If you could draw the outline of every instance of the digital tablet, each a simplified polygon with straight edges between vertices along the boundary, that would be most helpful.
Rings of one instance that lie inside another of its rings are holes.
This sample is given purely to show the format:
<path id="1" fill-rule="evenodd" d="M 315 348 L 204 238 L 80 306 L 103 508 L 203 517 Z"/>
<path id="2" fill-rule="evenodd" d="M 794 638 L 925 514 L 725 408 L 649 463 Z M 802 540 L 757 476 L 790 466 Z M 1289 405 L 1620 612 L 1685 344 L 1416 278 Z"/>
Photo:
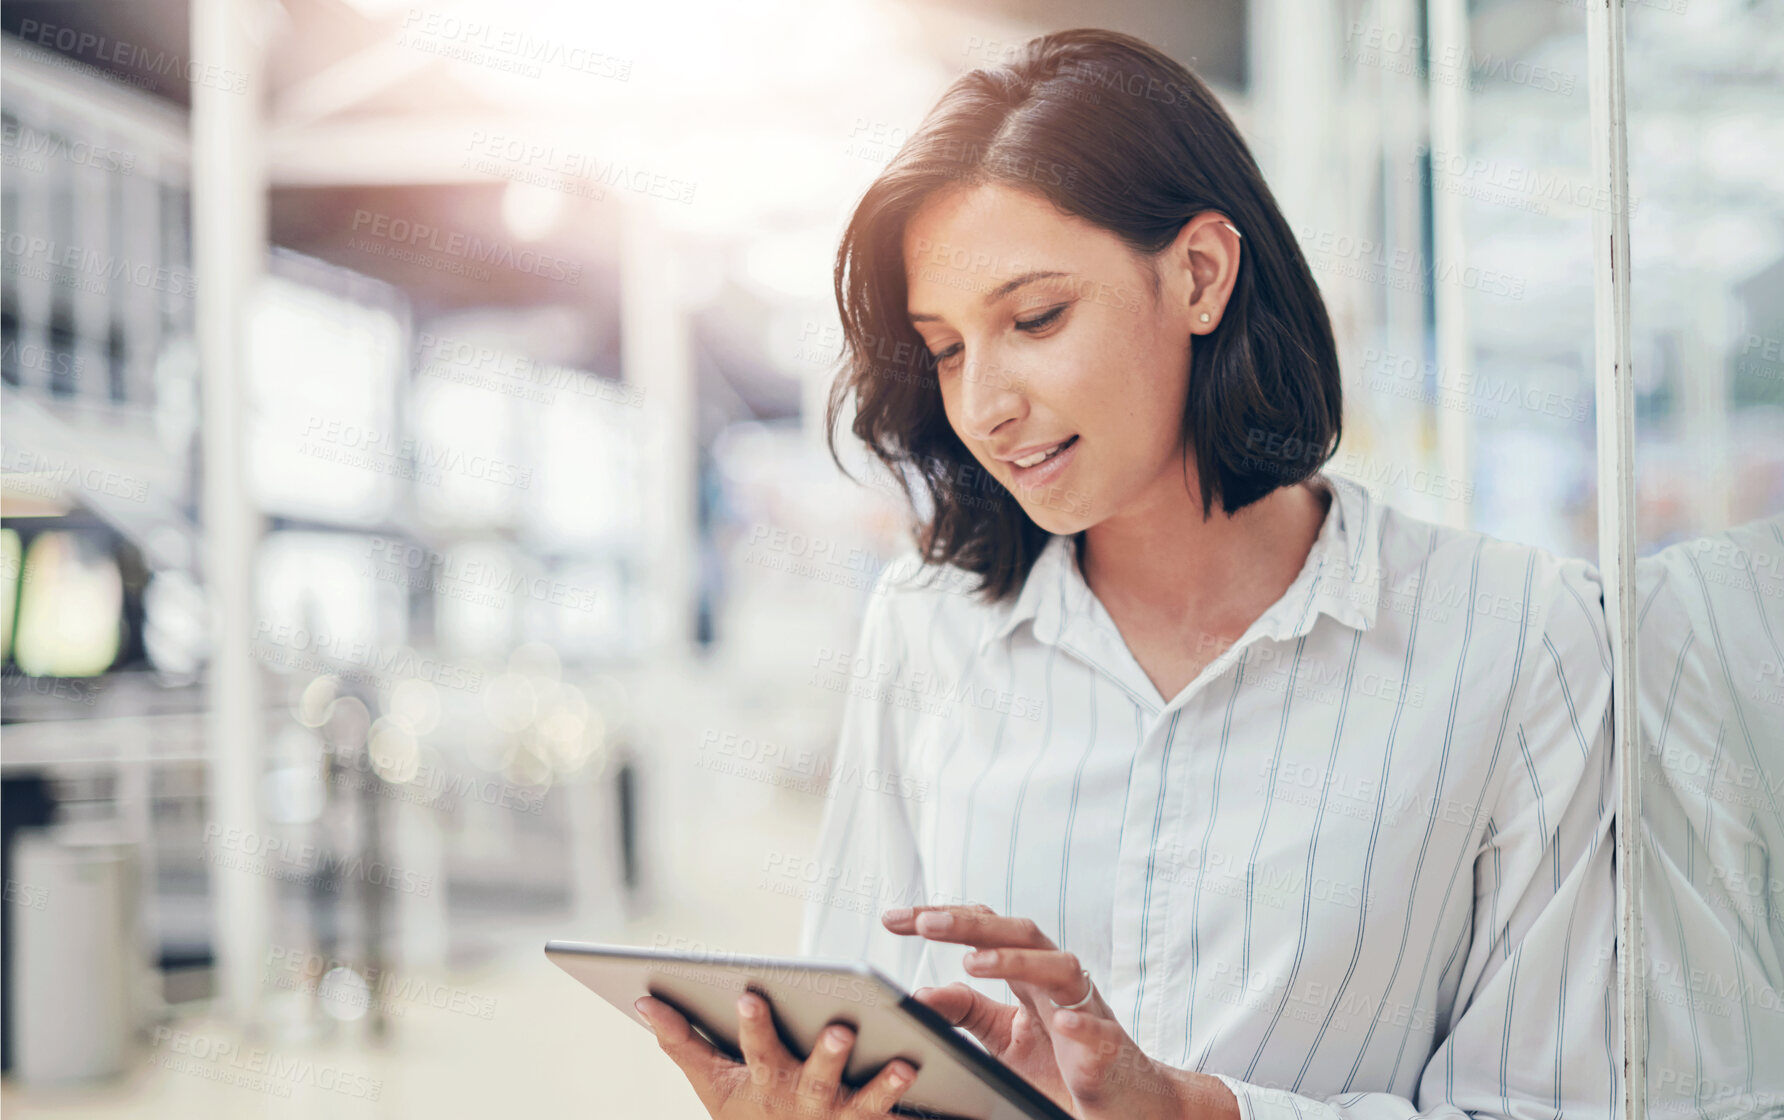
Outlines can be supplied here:
<path id="1" fill-rule="evenodd" d="M 793 1054 L 803 1060 L 824 1028 L 835 1021 L 850 1025 L 857 1037 L 843 1076 L 847 1086 L 860 1087 L 893 1058 L 903 1058 L 917 1068 L 916 1078 L 894 1110 L 902 1115 L 969 1120 L 1072 1120 L 1068 1114 L 961 1031 L 866 963 L 690 952 L 552 940 L 545 945 L 546 957 L 635 1022 L 640 1022 L 634 1003 L 649 994 L 685 1014 L 699 1034 L 738 1061 L 736 999 L 748 989 L 767 999 L 782 1038 Z"/>

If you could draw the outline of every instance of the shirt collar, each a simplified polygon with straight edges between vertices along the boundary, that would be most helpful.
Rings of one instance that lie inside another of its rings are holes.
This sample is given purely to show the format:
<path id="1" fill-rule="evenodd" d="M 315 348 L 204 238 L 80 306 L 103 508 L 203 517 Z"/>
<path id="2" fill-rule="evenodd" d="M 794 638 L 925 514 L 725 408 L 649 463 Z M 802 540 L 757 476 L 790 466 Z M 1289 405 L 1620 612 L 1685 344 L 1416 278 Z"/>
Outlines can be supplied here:
<path id="1" fill-rule="evenodd" d="M 1033 563 L 1015 601 L 1001 617 L 995 615 L 989 620 L 979 646 L 981 652 L 993 642 L 1004 639 L 1025 621 L 1033 621 L 1037 638 L 1050 642 L 1057 640 L 1061 613 L 1061 599 L 1068 591 L 1080 586 L 1087 595 L 1088 589 L 1077 570 L 1072 537 L 1052 533 Z"/>
<path id="2" fill-rule="evenodd" d="M 1379 602 L 1382 567 L 1380 547 L 1384 507 L 1363 486 L 1346 477 L 1321 473 L 1316 477 L 1333 491 L 1333 505 L 1297 585 L 1306 578 L 1313 584 L 1313 608 L 1363 632 L 1373 627 Z"/>
<path id="3" fill-rule="evenodd" d="M 1365 631 L 1373 625 L 1380 596 L 1380 540 L 1382 507 L 1366 489 L 1351 479 L 1322 473 L 1314 477 L 1332 491 L 1332 504 L 1300 574 L 1278 602 L 1265 612 L 1266 633 L 1280 640 L 1309 631 L 1316 616 L 1322 613 L 1345 625 Z M 1051 534 L 1037 557 L 1016 599 L 1004 613 L 989 619 L 979 645 L 981 652 L 994 641 L 1005 639 L 1023 622 L 1031 622 L 1037 641 L 1057 643 L 1070 613 L 1082 611 L 1093 595 L 1077 568 L 1073 538 Z"/>

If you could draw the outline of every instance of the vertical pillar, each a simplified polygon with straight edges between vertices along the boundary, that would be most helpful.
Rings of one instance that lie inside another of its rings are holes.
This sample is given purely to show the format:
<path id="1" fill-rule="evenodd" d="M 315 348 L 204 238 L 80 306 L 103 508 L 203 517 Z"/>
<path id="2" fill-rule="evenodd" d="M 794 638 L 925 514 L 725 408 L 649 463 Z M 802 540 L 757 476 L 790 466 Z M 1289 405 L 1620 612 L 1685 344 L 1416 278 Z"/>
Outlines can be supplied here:
<path id="1" fill-rule="evenodd" d="M 1341 201 L 1330 188 L 1338 168 L 1332 127 L 1336 113 L 1326 108 L 1335 104 L 1339 93 L 1338 72 L 1345 38 L 1335 5 L 1302 5 L 1288 0 L 1257 0 L 1248 6 L 1252 97 L 1260 142 L 1253 145 L 1269 185 L 1292 229 L 1331 230 L 1342 214 Z"/>
<path id="2" fill-rule="evenodd" d="M 1420 397 L 1403 401 L 1377 392 L 1369 399 L 1385 437 L 1378 453 L 1409 468 L 1435 465 L 1438 433 L 1432 410 L 1422 402 L 1425 365 L 1435 357 L 1428 350 L 1428 328 L 1423 283 L 1432 262 L 1426 256 L 1423 233 L 1429 195 L 1420 171 L 1429 143 L 1426 90 L 1415 65 L 1423 58 L 1418 45 L 1422 0 L 1381 0 L 1377 12 L 1383 34 L 1383 49 L 1370 53 L 1365 40 L 1352 40 L 1358 59 L 1374 59 L 1380 91 L 1382 126 L 1381 158 L 1383 170 L 1382 260 L 1409 262 L 1413 272 L 1381 277 L 1382 347 L 1399 363 L 1413 362 L 1419 371 Z M 1447 516 L 1436 497 L 1414 490 L 1404 489 L 1384 495 L 1415 515 L 1440 521 Z M 1415 434 L 1413 439 L 1393 439 L 1397 430 Z"/>
<path id="3" fill-rule="evenodd" d="M 1634 436 L 1634 395 L 1629 324 L 1630 276 L 1623 6 L 1619 0 L 1595 0 L 1587 6 L 1588 83 L 1594 180 L 1612 206 L 1594 209 L 1594 299 L 1598 504 L 1598 550 L 1609 641 L 1613 655 L 1613 748 L 1621 769 L 1616 834 L 1619 889 L 1618 958 L 1624 1040 L 1624 1115 L 1627 1120 L 1645 1120 L 1645 963 L 1640 919 L 1643 852 L 1640 804 L 1642 753 L 1639 747 L 1636 693 L 1636 582 Z"/>
<path id="4" fill-rule="evenodd" d="M 251 657 L 252 563 L 261 528 L 247 481 L 246 447 L 248 374 L 246 329 L 267 242 L 264 164 L 260 148 L 262 71 L 255 0 L 193 0 L 190 10 L 193 72 L 245 77 L 245 91 L 233 81 L 193 82 L 191 89 L 193 259 L 197 290 L 196 316 L 202 387 L 202 464 L 203 577 L 209 598 L 212 643 L 209 676 L 207 820 L 228 835 L 259 836 L 263 719 L 258 670 Z M 270 943 L 271 882 L 253 874 L 212 866 L 218 993 L 225 1012 L 252 1022 L 259 1010 L 264 952 Z"/>
<path id="5" fill-rule="evenodd" d="M 1466 110 L 1470 51 L 1466 0 L 1428 0 L 1430 63 L 1428 69 L 1431 111 L 1430 142 L 1432 179 L 1434 336 L 1438 374 L 1435 411 L 1436 456 L 1445 478 L 1473 481 L 1473 423 L 1470 411 L 1448 405 L 1446 389 L 1471 365 L 1466 308 L 1466 293 L 1460 283 L 1466 265 L 1462 194 L 1446 188 L 1448 154 L 1464 155 L 1467 149 Z M 1462 490 L 1452 487 L 1443 505 L 1444 521 L 1458 527 L 1469 527 L 1472 518 Z"/>
<path id="6" fill-rule="evenodd" d="M 641 817 L 630 826 L 637 845 L 641 893 L 653 890 L 654 842 L 675 843 L 676 830 L 657 826 L 687 809 L 675 796 L 685 783 L 685 713 L 657 700 L 680 691 L 655 687 L 658 680 L 684 680 L 694 646 L 698 565 L 695 358 L 678 254 L 683 250 L 647 201 L 638 201 L 622 215 L 620 237 L 621 359 L 625 380 L 644 390 L 639 417 L 642 551 L 633 570 L 643 608 L 640 660 L 643 670 L 632 683 L 649 694 L 633 707 L 639 721 L 629 755 L 640 794 L 634 803 Z M 603 816 L 586 796 L 573 807 L 571 819 L 576 846 L 612 846 L 616 833 L 603 827 Z M 586 863 L 578 868 L 575 882 L 579 897 L 600 886 Z M 589 921 L 600 909 L 594 899 L 577 897 L 577 913 Z M 604 779 L 617 797 L 619 776 L 613 769 L 627 760 L 615 755 Z"/>
<path id="7" fill-rule="evenodd" d="M 1732 461 L 1733 438 L 1729 418 L 1732 387 L 1727 353 L 1736 336 L 1733 326 L 1738 311 L 1726 284 L 1713 275 L 1699 275 L 1691 285 L 1693 309 L 1685 318 L 1686 326 L 1682 340 L 1680 388 L 1684 446 L 1692 448 L 1695 472 L 1694 523 L 1685 530 L 1692 536 L 1706 536 L 1723 531 L 1734 523 L 1733 488 L 1736 482 Z"/>
<path id="8" fill-rule="evenodd" d="M 625 380 L 645 390 L 640 414 L 643 455 L 641 461 L 643 561 L 638 571 L 645 607 L 643 655 L 649 659 L 686 657 L 692 645 L 696 615 L 697 535 L 694 364 L 691 334 L 676 258 L 678 246 L 647 203 L 630 206 L 621 223 L 620 295 L 622 364 Z"/>

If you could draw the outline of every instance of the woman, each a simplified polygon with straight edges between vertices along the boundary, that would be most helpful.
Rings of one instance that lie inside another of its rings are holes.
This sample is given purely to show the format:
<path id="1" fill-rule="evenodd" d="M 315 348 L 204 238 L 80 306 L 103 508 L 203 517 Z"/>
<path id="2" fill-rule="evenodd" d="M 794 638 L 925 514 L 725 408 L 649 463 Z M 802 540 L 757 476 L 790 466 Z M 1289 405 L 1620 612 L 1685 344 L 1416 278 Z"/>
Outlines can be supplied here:
<path id="1" fill-rule="evenodd" d="M 1233 124 L 1201 81 L 1153 48 L 1120 34 L 1082 29 L 1036 38 L 1013 66 L 963 75 L 862 198 L 838 251 L 837 292 L 848 344 L 830 415 L 854 403 L 853 431 L 904 478 L 920 511 L 921 572 L 882 579 L 867 610 L 853 674 L 872 683 L 849 698 L 821 845 L 828 891 L 807 909 L 805 953 L 872 961 L 1081 1118 L 1611 1114 L 1617 1090 L 1608 657 L 1596 575 L 1586 564 L 1409 518 L 1321 470 L 1340 436 L 1340 381 L 1332 330 L 1303 256 Z M 908 1089 L 911 1070 L 895 1061 L 859 1091 L 838 1085 L 849 1032 L 802 1063 L 781 1046 L 759 997 L 741 1000 L 744 1064 L 722 1059 L 657 1000 L 639 1006 L 714 1116 L 881 1115 Z"/>

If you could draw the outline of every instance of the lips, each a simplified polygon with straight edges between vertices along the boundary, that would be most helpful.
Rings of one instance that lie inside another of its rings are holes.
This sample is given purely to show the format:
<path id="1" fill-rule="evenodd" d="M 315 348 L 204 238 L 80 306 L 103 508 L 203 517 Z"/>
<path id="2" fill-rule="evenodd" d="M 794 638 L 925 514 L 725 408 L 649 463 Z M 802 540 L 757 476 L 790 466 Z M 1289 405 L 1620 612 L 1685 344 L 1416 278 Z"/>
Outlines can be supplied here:
<path id="1" fill-rule="evenodd" d="M 1075 435 L 1052 445 L 1034 450 L 1020 457 L 1006 460 L 1018 469 L 1028 469 L 1037 466 L 1067 449 L 1079 438 Z"/>
<path id="2" fill-rule="evenodd" d="M 1005 460 L 1009 473 L 1009 483 L 1018 490 L 1029 491 L 1056 484 L 1075 461 L 1080 441 L 1075 435 L 1056 444 L 1027 448 L 1019 458 Z"/>

